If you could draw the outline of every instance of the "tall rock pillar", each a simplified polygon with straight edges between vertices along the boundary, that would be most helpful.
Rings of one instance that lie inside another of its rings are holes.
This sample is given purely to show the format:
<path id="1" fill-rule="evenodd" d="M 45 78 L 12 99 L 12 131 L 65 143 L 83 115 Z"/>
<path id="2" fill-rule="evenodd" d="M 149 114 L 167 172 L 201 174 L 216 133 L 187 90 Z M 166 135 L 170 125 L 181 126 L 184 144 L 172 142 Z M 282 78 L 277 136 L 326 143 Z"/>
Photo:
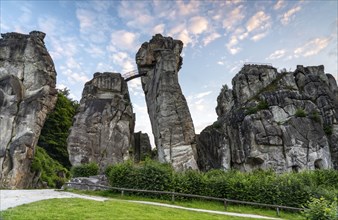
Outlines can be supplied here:
<path id="1" fill-rule="evenodd" d="M 164 37 L 158 33 L 148 42 L 143 43 L 136 55 L 136 59 L 139 73 L 144 74 L 141 79 L 153 132 L 160 162 L 166 162 L 171 163 L 175 170 L 198 169 L 196 161 L 196 144 L 194 127 L 185 97 L 182 93 L 178 80 L 178 72 L 182 64 L 182 58 L 180 55 L 184 44 L 178 40 L 174 40 L 170 37 Z"/>
<path id="2" fill-rule="evenodd" d="M 45 33 L 34 31 L 28 35 L 16 33 L 11 33 L 1 34 L 0 45 L 0 188 L 21 188 L 34 187 L 31 185 L 34 175 L 30 170 L 31 164 L 34 157 L 35 147 L 46 118 L 47 113 L 53 109 L 55 105 L 57 97 L 57 92 L 55 88 L 56 80 L 56 73 L 53 62 L 44 44 Z"/>
<path id="3" fill-rule="evenodd" d="M 132 145 L 132 141 L 134 130 L 134 116 L 128 90 L 127 84 L 119 73 L 95 73 L 93 79 L 85 84 L 79 109 L 67 141 L 68 145 L 69 158 L 72 165 L 78 165 L 91 162 L 98 163 L 101 173 L 109 165 L 119 163 L 129 159 L 129 149 Z"/>

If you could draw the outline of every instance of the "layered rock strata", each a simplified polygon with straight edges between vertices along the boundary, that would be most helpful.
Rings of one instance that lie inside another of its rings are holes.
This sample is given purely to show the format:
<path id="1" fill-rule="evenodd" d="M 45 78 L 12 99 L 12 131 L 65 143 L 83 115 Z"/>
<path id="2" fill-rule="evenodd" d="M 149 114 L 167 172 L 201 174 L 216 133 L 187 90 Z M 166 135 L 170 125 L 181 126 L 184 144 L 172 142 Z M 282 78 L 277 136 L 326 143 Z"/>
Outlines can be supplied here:
<path id="1" fill-rule="evenodd" d="M 157 34 L 148 42 L 143 43 L 136 55 L 136 61 L 138 68 L 139 74 L 145 74 L 141 79 L 142 83 L 142 87 L 144 91 L 149 115 L 156 144 L 158 151 L 158 157 L 161 162 L 166 162 L 171 163 L 175 170 L 198 169 L 196 161 L 196 146 L 195 133 L 193 124 L 186 100 L 183 94 L 178 81 L 178 72 L 182 64 L 182 57 L 180 56 L 183 46 L 183 42 Z"/>
<path id="2" fill-rule="evenodd" d="M 119 163 L 129 159 L 129 149 L 132 145 L 134 129 L 134 116 L 130 99 L 127 84 L 119 73 L 106 73 L 95 73 L 93 79 L 85 84 L 78 112 L 75 116 L 73 125 L 67 141 L 68 145 L 69 158 L 72 165 L 77 165 L 94 162 L 99 165 L 101 172 L 109 165 Z"/>
<path id="3" fill-rule="evenodd" d="M 216 108 L 219 120 L 201 132 L 198 151 L 200 156 L 199 164 L 201 169 L 206 170 L 213 168 L 227 169 L 233 167 L 245 171 L 257 169 L 272 169 L 278 172 L 303 170 L 308 169 L 317 169 L 338 168 L 338 145 L 337 84 L 332 75 L 324 73 L 324 66 L 303 67 L 299 65 L 294 72 L 286 72 L 280 73 L 273 67 L 265 65 L 245 65 L 232 81 L 232 90 L 224 86 L 217 100 L 218 104 Z M 218 161 L 215 165 L 213 161 Z"/>
<path id="4" fill-rule="evenodd" d="M 55 88 L 56 80 L 56 73 L 53 62 L 44 44 L 45 33 L 34 31 L 28 35 L 16 33 L 11 33 L 1 34 L 0 45 L 0 188 L 22 188 L 33 187 L 32 183 L 34 175 L 30 170 L 31 164 L 34 157 L 35 147 L 46 118 L 47 113 L 53 109 L 55 105 L 57 97 L 57 92 Z"/>

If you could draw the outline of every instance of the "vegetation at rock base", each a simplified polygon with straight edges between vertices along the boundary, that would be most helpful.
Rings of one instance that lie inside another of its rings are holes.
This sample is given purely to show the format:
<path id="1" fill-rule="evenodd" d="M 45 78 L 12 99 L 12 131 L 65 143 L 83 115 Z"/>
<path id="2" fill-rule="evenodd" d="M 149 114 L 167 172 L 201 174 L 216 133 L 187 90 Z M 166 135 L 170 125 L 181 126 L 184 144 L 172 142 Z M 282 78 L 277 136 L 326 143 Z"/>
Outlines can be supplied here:
<path id="1" fill-rule="evenodd" d="M 72 101 L 68 96 L 69 94 L 69 90 L 65 89 L 58 91 L 58 97 L 55 108 L 48 116 L 45 123 L 40 136 L 38 143 L 39 146 L 45 149 L 48 154 L 52 158 L 60 163 L 68 169 L 70 169 L 71 165 L 68 158 L 69 158 L 67 150 L 67 139 L 74 115 L 75 115 L 78 104 L 76 101 Z"/>
<path id="2" fill-rule="evenodd" d="M 326 198 L 320 197 L 322 198 L 311 198 L 311 199 L 307 204 L 308 210 L 307 208 L 304 212 L 306 219 L 311 220 L 337 220 L 338 218 L 338 209 L 337 198 L 332 202 L 325 199 Z"/>
<path id="3" fill-rule="evenodd" d="M 328 135 L 332 135 L 333 131 L 332 125 L 327 125 L 325 126 L 324 127 L 324 132 Z"/>
<path id="4" fill-rule="evenodd" d="M 93 163 L 84 164 L 76 166 L 73 166 L 71 169 L 71 173 L 73 177 L 86 177 L 93 176 L 97 175 L 99 170 L 99 166 L 96 163 L 92 162 Z"/>
<path id="5" fill-rule="evenodd" d="M 31 166 L 31 171 L 36 172 L 40 177 L 39 176 L 40 181 L 46 182 L 49 187 L 56 188 L 61 188 L 61 187 L 67 180 L 70 176 L 70 174 L 68 170 L 59 163 L 51 158 L 44 149 L 38 146 L 36 148 L 35 156 Z"/>
<path id="6" fill-rule="evenodd" d="M 204 173 L 190 170 L 183 172 L 176 172 L 167 164 L 161 164 L 149 160 L 137 165 L 128 162 L 109 167 L 106 172 L 108 176 L 111 186 L 118 187 L 179 192 L 184 193 L 209 196 L 262 203 L 283 205 L 295 207 L 301 207 L 306 204 L 312 197 L 318 198 L 323 197 L 332 202 L 338 195 L 338 171 L 332 170 L 324 170 L 306 171 L 298 173 L 291 173 L 277 174 L 272 171 L 255 171 L 251 173 L 243 173 L 233 170 L 225 172 L 220 170 L 215 170 Z M 138 195 L 149 196 L 147 193 L 137 193 Z"/>

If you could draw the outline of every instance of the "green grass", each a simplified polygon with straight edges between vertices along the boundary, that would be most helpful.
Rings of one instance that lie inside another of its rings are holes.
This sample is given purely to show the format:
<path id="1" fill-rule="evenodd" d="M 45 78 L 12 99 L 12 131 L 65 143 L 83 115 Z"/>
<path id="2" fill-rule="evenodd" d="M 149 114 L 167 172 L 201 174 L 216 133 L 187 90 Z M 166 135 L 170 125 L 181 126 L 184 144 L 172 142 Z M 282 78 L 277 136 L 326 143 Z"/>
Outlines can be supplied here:
<path id="1" fill-rule="evenodd" d="M 210 210 L 221 211 L 226 211 L 230 212 L 250 214 L 261 215 L 271 217 L 278 217 L 285 219 L 299 220 L 304 219 L 300 213 L 296 212 L 291 212 L 281 211 L 279 216 L 276 215 L 276 210 L 242 205 L 229 204 L 225 210 L 223 203 L 221 202 L 193 199 L 195 200 L 176 200 L 172 203 L 170 199 L 165 200 L 165 199 L 152 198 L 126 194 L 122 197 L 120 193 L 114 193 L 110 191 L 89 191 L 71 190 L 71 192 L 82 194 L 93 195 L 125 200 L 137 200 L 157 202 L 161 203 L 178 205 L 184 207 L 204 209 Z"/>
<path id="2" fill-rule="evenodd" d="M 221 220 L 234 220 L 245 219 L 242 217 L 237 217 L 221 215 L 203 213 L 177 209 L 155 206 L 131 203 L 123 200 L 119 201 L 113 200 L 102 202 L 80 199 L 51 199 L 23 205 L 15 208 L 9 209 L 0 214 L 0 217 L 7 220 L 37 220 L 41 219 L 46 220 L 65 219 L 80 220 L 84 219 L 88 220 L 125 219 L 130 219 L 141 220 L 145 219 L 150 220 L 187 219 L 192 220 L 196 219 Z"/>

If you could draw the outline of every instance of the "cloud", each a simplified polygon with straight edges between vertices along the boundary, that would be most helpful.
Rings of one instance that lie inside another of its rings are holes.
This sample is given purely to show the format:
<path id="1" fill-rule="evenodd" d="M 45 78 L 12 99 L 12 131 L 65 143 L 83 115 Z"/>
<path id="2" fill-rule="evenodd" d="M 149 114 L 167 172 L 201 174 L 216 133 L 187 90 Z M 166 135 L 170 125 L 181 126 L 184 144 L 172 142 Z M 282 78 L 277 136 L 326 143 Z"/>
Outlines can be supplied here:
<path id="1" fill-rule="evenodd" d="M 219 33 L 215 32 L 212 33 L 206 36 L 203 40 L 203 45 L 205 46 L 212 42 L 213 41 L 221 37 L 221 35 Z"/>
<path id="2" fill-rule="evenodd" d="M 317 38 L 310 41 L 309 41 L 302 46 L 295 49 L 294 52 L 295 57 L 304 56 L 302 57 L 307 57 L 312 56 L 317 54 L 328 46 L 331 40 L 332 39 L 328 37 L 324 37 L 322 38 Z"/>
<path id="3" fill-rule="evenodd" d="M 231 36 L 230 40 L 226 45 L 226 47 L 231 54 L 233 55 L 238 53 L 241 49 L 240 47 L 236 47 L 236 45 L 237 45 L 239 41 L 238 42 L 237 36 L 233 35 L 234 36 Z"/>
<path id="4" fill-rule="evenodd" d="M 137 49 L 139 44 L 138 41 L 138 35 L 135 33 L 124 30 L 120 30 L 116 31 L 113 31 L 111 35 L 111 38 L 110 51 L 116 51 L 116 49 L 118 49 L 126 51 L 136 52 Z"/>
<path id="5" fill-rule="evenodd" d="M 21 5 L 20 8 L 21 14 L 18 19 L 19 23 L 24 24 L 26 24 L 30 22 L 32 17 L 32 12 L 31 7 L 30 5 L 26 3 L 26 4 Z"/>
<path id="6" fill-rule="evenodd" d="M 206 18 L 199 16 L 194 16 L 196 17 L 192 17 L 189 22 L 189 31 L 194 34 L 200 34 L 204 32 L 208 29 L 208 20 Z"/>
<path id="7" fill-rule="evenodd" d="M 243 11 L 244 8 L 243 5 L 240 5 L 232 10 L 227 16 L 225 20 L 223 20 L 223 28 L 224 28 L 228 31 L 229 31 L 235 28 L 233 27 L 238 24 L 242 21 L 245 16 L 244 12 Z"/>
<path id="8" fill-rule="evenodd" d="M 87 53 L 91 56 L 95 58 L 102 57 L 104 54 L 105 56 L 105 51 L 97 45 L 91 44 L 90 42 L 89 47 L 86 47 L 85 49 Z"/>
<path id="9" fill-rule="evenodd" d="M 274 6 L 273 8 L 274 10 L 278 10 L 284 7 L 285 7 L 285 1 L 283 0 L 278 0 Z"/>
<path id="10" fill-rule="evenodd" d="M 198 99 L 200 99 L 211 94 L 213 92 L 211 91 L 207 91 L 205 92 L 199 93 L 196 95 L 194 96 Z"/>
<path id="11" fill-rule="evenodd" d="M 83 32 L 84 32 L 91 29 L 94 25 L 95 14 L 91 11 L 84 9 L 81 8 L 76 10 L 76 16 L 79 22 L 80 26 L 80 31 Z"/>
<path id="12" fill-rule="evenodd" d="M 168 35 L 178 39 L 182 41 L 183 42 L 185 47 L 189 44 L 193 42 L 191 37 L 190 37 L 188 29 L 187 29 L 185 24 L 184 23 L 173 27 L 169 32 Z"/>
<path id="13" fill-rule="evenodd" d="M 136 69 L 135 64 L 135 63 L 131 57 L 125 52 L 121 52 L 122 51 L 118 52 L 113 52 L 113 55 L 112 53 L 111 58 L 114 64 L 118 65 L 120 68 L 121 73 L 123 73 L 131 71 L 135 69 Z"/>
<path id="14" fill-rule="evenodd" d="M 294 19 L 296 13 L 301 10 L 301 7 L 299 6 L 292 8 L 285 13 L 283 15 L 281 19 L 281 23 L 284 25 L 290 24 L 288 23 L 293 19 Z"/>
<path id="15" fill-rule="evenodd" d="M 252 17 L 250 19 L 247 23 L 246 26 L 246 28 L 248 32 L 252 32 L 256 30 L 256 29 L 260 30 L 264 30 L 270 27 L 270 16 L 265 14 L 265 12 L 263 11 L 259 11 Z"/>
<path id="16" fill-rule="evenodd" d="M 157 33 L 163 34 L 165 26 L 165 24 L 160 24 L 156 25 L 152 30 L 153 35 L 154 34 L 159 34 Z"/>
<path id="17" fill-rule="evenodd" d="M 199 11 L 200 2 L 195 0 L 189 0 L 191 1 L 186 4 L 184 4 L 186 3 L 182 0 L 180 0 L 176 2 L 178 7 L 179 14 L 182 16 L 185 16 L 193 14 L 197 14 Z"/>
<path id="18" fill-rule="evenodd" d="M 272 60 L 279 59 L 285 56 L 286 52 L 286 50 L 282 49 L 281 50 L 277 50 L 275 51 L 271 54 L 270 54 L 268 58 L 265 59 L 269 60 Z"/>
<path id="19" fill-rule="evenodd" d="M 268 33 L 269 32 L 265 32 L 257 34 L 252 37 L 251 36 L 251 40 L 255 41 L 255 42 L 260 40 L 265 37 Z"/>

